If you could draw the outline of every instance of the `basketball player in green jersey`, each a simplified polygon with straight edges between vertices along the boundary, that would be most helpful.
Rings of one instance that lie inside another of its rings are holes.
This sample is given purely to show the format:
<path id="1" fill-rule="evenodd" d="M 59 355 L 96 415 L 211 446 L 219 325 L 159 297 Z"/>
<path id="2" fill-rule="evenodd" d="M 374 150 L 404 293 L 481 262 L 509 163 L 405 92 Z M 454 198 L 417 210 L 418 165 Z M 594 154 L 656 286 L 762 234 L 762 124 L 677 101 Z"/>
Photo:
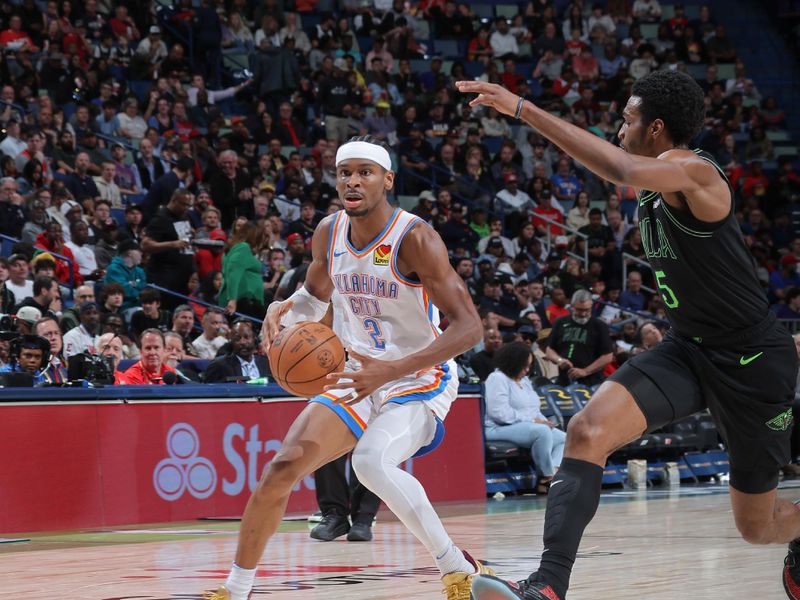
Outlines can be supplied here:
<path id="1" fill-rule="evenodd" d="M 598 389 L 589 404 L 569 422 L 564 460 L 551 484 L 544 527 L 544 549 L 539 569 L 525 580 L 513 584 L 493 577 L 476 577 L 471 586 L 476 600 L 564 600 L 581 536 L 598 507 L 603 468 L 610 453 L 645 433 L 708 407 L 730 452 L 730 493 L 735 523 L 743 538 L 753 544 L 792 542 L 784 571 L 784 586 L 790 598 L 800 599 L 800 543 L 800 511 L 791 503 L 776 496 L 779 468 L 789 462 L 791 408 L 798 365 L 792 339 L 773 316 L 736 220 L 732 190 L 722 170 L 709 155 L 687 148 L 704 123 L 704 96 L 694 79 L 680 72 L 658 71 L 636 81 L 622 115 L 619 148 L 587 131 L 567 123 L 495 84 L 462 81 L 456 84 L 461 93 L 478 93 L 471 106 L 486 105 L 524 121 L 597 175 L 613 183 L 639 188 L 639 223 L 644 247 L 672 327 L 661 344 L 629 361 Z"/>

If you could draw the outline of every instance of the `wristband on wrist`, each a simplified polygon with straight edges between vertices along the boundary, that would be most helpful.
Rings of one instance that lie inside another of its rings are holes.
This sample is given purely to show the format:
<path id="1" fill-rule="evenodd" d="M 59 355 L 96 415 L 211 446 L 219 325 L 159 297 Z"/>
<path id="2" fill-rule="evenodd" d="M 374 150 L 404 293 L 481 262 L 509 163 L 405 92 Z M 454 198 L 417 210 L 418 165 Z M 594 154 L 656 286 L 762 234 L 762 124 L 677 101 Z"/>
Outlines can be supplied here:
<path id="1" fill-rule="evenodd" d="M 524 98 L 520 96 L 518 102 L 515 113 L 514 117 L 515 119 L 519 119 L 521 115 L 524 102 Z"/>

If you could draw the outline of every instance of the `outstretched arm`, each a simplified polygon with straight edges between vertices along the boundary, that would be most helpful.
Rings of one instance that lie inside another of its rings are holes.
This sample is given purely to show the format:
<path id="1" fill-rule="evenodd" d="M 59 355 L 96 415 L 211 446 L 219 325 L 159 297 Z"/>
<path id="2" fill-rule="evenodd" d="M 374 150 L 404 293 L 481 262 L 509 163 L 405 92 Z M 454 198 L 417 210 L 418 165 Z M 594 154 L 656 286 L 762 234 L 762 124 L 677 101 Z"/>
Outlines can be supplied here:
<path id="1" fill-rule="evenodd" d="M 728 214 L 729 202 L 721 203 L 717 200 L 720 196 L 728 198 L 725 184 L 712 166 L 689 151 L 676 149 L 664 153 L 657 158 L 633 155 L 589 132 L 566 122 L 529 102 L 524 100 L 520 118 L 597 175 L 613 183 L 629 185 L 642 189 L 667 193 L 682 192 L 686 197 L 693 214 L 701 220 L 715 221 Z M 483 105 L 495 107 L 499 112 L 512 116 L 516 113 L 519 97 L 499 85 L 473 81 L 459 81 L 456 85 L 461 92 L 479 94 L 470 102 L 471 106 Z M 714 193 L 707 196 L 702 190 L 713 189 Z"/>

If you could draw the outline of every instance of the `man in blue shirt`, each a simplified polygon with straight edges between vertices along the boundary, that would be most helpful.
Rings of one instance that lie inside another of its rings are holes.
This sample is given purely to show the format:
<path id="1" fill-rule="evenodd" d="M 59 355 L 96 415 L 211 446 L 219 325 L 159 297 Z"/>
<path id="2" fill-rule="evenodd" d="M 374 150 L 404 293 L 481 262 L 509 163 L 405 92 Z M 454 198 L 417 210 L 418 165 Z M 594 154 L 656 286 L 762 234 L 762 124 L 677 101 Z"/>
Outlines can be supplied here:
<path id="1" fill-rule="evenodd" d="M 619 303 L 622 308 L 638 312 L 644 310 L 647 302 L 647 297 L 641 292 L 642 280 L 641 274 L 637 271 L 632 271 L 628 274 L 627 281 L 627 289 L 621 293 Z"/>

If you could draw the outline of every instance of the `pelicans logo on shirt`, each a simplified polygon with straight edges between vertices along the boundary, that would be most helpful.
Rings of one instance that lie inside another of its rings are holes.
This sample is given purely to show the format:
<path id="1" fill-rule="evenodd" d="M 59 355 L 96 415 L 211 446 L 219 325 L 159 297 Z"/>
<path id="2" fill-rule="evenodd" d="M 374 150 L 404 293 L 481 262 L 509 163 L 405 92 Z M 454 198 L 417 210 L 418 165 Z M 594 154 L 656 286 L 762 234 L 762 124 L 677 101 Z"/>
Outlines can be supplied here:
<path id="1" fill-rule="evenodd" d="M 380 266 L 388 266 L 389 264 L 391 249 L 391 245 L 384 244 L 379 246 L 374 250 L 373 257 L 373 264 Z"/>

